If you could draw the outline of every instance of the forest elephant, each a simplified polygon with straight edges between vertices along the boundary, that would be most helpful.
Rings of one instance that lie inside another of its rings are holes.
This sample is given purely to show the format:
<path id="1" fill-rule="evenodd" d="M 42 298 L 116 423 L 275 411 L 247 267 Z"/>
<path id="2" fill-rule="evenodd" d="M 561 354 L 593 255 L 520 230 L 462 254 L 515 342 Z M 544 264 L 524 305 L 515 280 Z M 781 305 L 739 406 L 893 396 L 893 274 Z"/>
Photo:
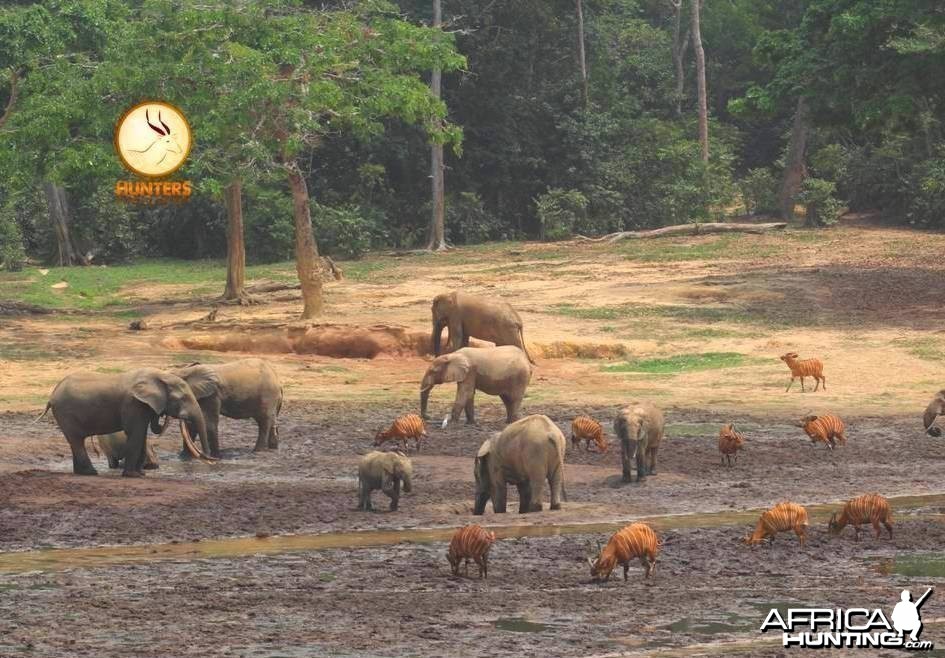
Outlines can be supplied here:
<path id="1" fill-rule="evenodd" d="M 631 403 L 619 411 L 614 423 L 614 430 L 621 443 L 622 463 L 622 478 L 624 482 L 632 482 L 632 468 L 635 461 L 638 482 L 642 481 L 645 477 L 656 473 L 657 453 L 663 437 L 665 425 L 663 414 L 658 408 L 647 402 Z"/>
<path id="2" fill-rule="evenodd" d="M 123 431 L 101 436 L 93 437 L 107 460 L 110 469 L 116 469 L 120 467 L 120 462 L 127 457 L 128 438 Z M 148 443 L 146 447 L 143 470 L 159 469 L 159 462 L 152 443 Z M 165 426 L 168 420 L 165 416 Z"/>
<path id="3" fill-rule="evenodd" d="M 489 348 L 464 348 L 435 358 L 428 368 L 422 380 L 420 398 L 421 416 L 426 420 L 429 395 L 435 385 L 451 382 L 457 382 L 456 396 L 448 422 L 456 422 L 464 409 L 468 424 L 475 424 L 474 396 L 477 390 L 487 394 L 499 396 L 505 405 L 507 416 L 507 422 L 511 423 L 518 418 L 522 401 L 532 373 L 531 366 L 524 352 L 515 345 Z"/>
<path id="4" fill-rule="evenodd" d="M 550 509 L 559 510 L 564 496 L 564 476 L 563 472 L 566 442 L 563 432 L 545 415 L 530 415 L 509 425 L 498 435 L 485 441 L 478 452 L 474 467 L 476 490 L 474 514 L 483 515 L 487 501 L 491 499 L 495 513 L 506 513 L 507 486 L 511 484 L 517 487 L 519 494 L 519 514 L 542 510 L 543 487 L 546 479 L 550 488 Z"/>
<path id="5" fill-rule="evenodd" d="M 206 425 L 203 414 L 195 396 L 203 394 L 202 383 L 195 384 L 196 390 L 178 376 L 153 368 L 144 368 L 120 374 L 78 373 L 68 375 L 54 389 L 41 418 L 51 410 L 72 451 L 74 473 L 84 475 L 97 475 L 85 447 L 86 437 L 123 431 L 127 437 L 123 470 L 123 475 L 129 477 L 142 477 L 147 445 L 147 433 L 149 426 L 153 432 L 160 433 L 166 424 L 161 422 L 161 417 L 174 417 L 194 424 L 203 448 L 203 454 L 189 440 L 187 448 L 195 456 L 201 456 L 209 450 Z"/>
<path id="6" fill-rule="evenodd" d="M 506 302 L 455 291 L 435 296 L 431 307 L 433 328 L 432 335 L 432 344 L 435 357 L 441 354 L 441 335 L 444 325 L 449 331 L 449 345 L 451 352 L 469 346 L 470 337 L 493 342 L 497 346 L 511 345 L 520 348 L 525 354 L 530 363 L 534 363 L 525 346 L 523 335 L 523 323 L 518 313 Z"/>
<path id="7" fill-rule="evenodd" d="M 939 415 L 945 414 L 945 390 L 941 390 L 935 395 L 925 410 L 923 420 L 923 427 L 928 434 L 935 437 L 940 437 L 942 433 L 941 429 L 933 424 Z"/>
<path id="8" fill-rule="evenodd" d="M 283 403 L 283 391 L 278 375 L 266 361 L 257 357 L 227 363 L 208 365 L 197 363 L 175 369 L 171 371 L 201 391 L 196 397 L 205 417 L 211 456 L 220 457 L 219 435 L 218 431 L 220 415 L 235 419 L 254 419 L 258 427 L 258 435 L 254 450 L 258 451 L 278 448 L 277 418 Z M 181 428 L 182 434 L 190 432 L 192 428 L 182 422 Z"/>
<path id="9" fill-rule="evenodd" d="M 412 462 L 402 453 L 373 451 L 363 456 L 359 463 L 359 502 L 358 509 L 362 511 L 373 511 L 371 496 L 373 491 L 379 489 L 390 498 L 390 510 L 395 512 L 398 508 L 401 484 L 405 493 L 410 493 L 412 489 Z"/>

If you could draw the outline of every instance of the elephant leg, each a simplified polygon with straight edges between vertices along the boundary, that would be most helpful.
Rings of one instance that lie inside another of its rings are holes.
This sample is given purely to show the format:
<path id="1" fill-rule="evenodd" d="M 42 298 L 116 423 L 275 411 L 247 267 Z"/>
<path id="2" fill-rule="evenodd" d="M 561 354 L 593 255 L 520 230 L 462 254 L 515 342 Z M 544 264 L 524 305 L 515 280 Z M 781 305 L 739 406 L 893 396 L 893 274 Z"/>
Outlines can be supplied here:
<path id="1" fill-rule="evenodd" d="M 397 511 L 399 502 L 399 498 L 401 483 L 399 479 L 395 478 L 392 482 L 392 484 L 389 489 L 385 489 L 384 493 L 390 498 L 390 511 Z"/>
<path id="2" fill-rule="evenodd" d="M 467 424 L 475 424 L 474 402 L 475 386 L 475 377 L 469 377 L 458 383 L 456 396 L 451 414 L 451 422 L 457 422 L 461 414 L 465 409 Z"/>
<path id="3" fill-rule="evenodd" d="M 218 458 L 221 456 L 219 440 L 219 423 L 221 404 L 220 400 L 214 395 L 200 401 L 201 410 L 203 413 L 207 431 L 208 446 L 212 457 Z"/>
<path id="4" fill-rule="evenodd" d="M 146 438 L 148 418 L 142 416 L 141 418 L 134 417 L 123 419 L 124 429 L 127 439 L 124 462 L 123 477 L 140 477 L 144 475 L 142 468 L 143 464 L 143 454 L 146 447 Z"/>
<path id="5" fill-rule="evenodd" d="M 630 451 L 628 449 L 625 445 L 622 448 L 622 453 L 621 457 L 622 463 L 622 480 L 627 483 L 632 482 L 632 464 Z"/>
<path id="6" fill-rule="evenodd" d="M 531 503 L 529 511 L 534 512 L 540 512 L 543 508 L 543 494 L 545 479 L 545 473 L 543 472 L 529 479 L 528 485 L 530 501 Z"/>
<path id="7" fill-rule="evenodd" d="M 68 442 L 73 456 L 73 468 L 74 474 L 81 475 L 97 475 L 97 471 L 92 464 L 85 447 L 85 436 L 80 436 L 76 434 L 66 436 Z"/>
<path id="8" fill-rule="evenodd" d="M 506 513 L 507 499 L 507 487 L 504 481 L 494 485 L 493 496 L 492 495 L 493 503 L 493 511 L 496 513 Z"/>
<path id="9" fill-rule="evenodd" d="M 500 396 L 506 408 L 507 416 L 507 425 L 519 419 L 520 413 L 521 399 L 507 394 L 500 395 Z M 578 438 L 578 444 L 581 442 Z M 572 442 L 574 439 L 572 435 Z"/>
<path id="10" fill-rule="evenodd" d="M 532 489 L 529 482 L 525 481 L 516 485 L 519 496 L 519 513 L 522 514 L 528 513 L 532 511 Z"/>
<path id="11" fill-rule="evenodd" d="M 256 443 L 253 449 L 253 452 L 260 452 L 268 449 L 269 443 L 268 443 L 270 434 L 272 430 L 273 420 L 267 417 L 263 418 L 257 419 L 258 429 L 258 435 Z"/>
<path id="12" fill-rule="evenodd" d="M 646 458 L 647 449 L 638 448 L 636 456 L 637 482 L 642 482 L 646 476 L 647 471 Z"/>
<path id="13" fill-rule="evenodd" d="M 271 450 L 277 450 L 279 443 L 278 430 L 277 421 L 273 418 L 269 435 L 268 440 L 268 448 Z"/>
<path id="14" fill-rule="evenodd" d="M 144 470 L 155 470 L 159 468 L 159 462 L 155 451 L 152 444 L 151 446 L 150 442 L 145 453 L 145 457 L 143 466 Z"/>
<path id="15" fill-rule="evenodd" d="M 561 510 L 561 501 L 563 497 L 563 479 L 560 466 L 548 479 L 550 491 L 550 510 Z"/>
<path id="16" fill-rule="evenodd" d="M 648 460 L 649 464 L 648 475 L 656 475 L 657 456 L 658 450 L 654 448 L 649 450 L 649 458 Z"/>
<path id="17" fill-rule="evenodd" d="M 465 408 L 465 412 L 467 424 L 472 425 L 476 424 L 475 416 L 474 397 L 474 391 L 466 403 Z"/>

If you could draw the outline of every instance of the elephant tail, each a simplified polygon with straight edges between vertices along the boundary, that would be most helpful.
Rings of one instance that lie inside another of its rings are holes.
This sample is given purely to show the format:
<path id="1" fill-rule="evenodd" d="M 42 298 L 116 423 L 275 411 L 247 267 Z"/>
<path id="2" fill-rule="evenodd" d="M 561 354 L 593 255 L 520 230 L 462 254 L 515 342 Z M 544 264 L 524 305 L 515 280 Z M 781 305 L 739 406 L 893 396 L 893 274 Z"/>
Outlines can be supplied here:
<path id="1" fill-rule="evenodd" d="M 53 402 L 49 401 L 41 415 L 40 415 L 31 422 L 35 423 L 39 422 L 42 418 L 44 418 L 48 412 L 52 407 L 52 403 Z"/>
<path id="2" fill-rule="evenodd" d="M 519 334 L 523 352 L 524 352 L 530 364 L 536 365 L 536 363 L 528 351 L 526 345 L 524 338 L 523 330 L 521 326 L 519 326 Z"/>

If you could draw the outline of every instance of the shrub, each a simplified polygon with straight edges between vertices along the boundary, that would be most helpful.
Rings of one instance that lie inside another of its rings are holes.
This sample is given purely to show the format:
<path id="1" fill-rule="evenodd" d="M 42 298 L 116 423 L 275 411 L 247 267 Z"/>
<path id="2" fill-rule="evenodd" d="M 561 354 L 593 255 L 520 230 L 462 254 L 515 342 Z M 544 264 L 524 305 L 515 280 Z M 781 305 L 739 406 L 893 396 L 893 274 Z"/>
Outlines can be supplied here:
<path id="1" fill-rule="evenodd" d="M 945 145 L 938 149 L 937 157 L 922 162 L 917 166 L 912 187 L 906 218 L 912 223 L 927 226 L 941 226 L 945 217 Z"/>
<path id="2" fill-rule="evenodd" d="M 565 190 L 556 188 L 549 190 L 535 200 L 537 214 L 541 229 L 541 239 L 548 240 L 559 240 L 571 237 L 574 233 L 575 227 L 587 219 L 588 199 L 578 190 Z"/>
<path id="3" fill-rule="evenodd" d="M 15 219 L 15 213 L 11 203 L 0 208 L 0 264 L 6 271 L 17 271 L 21 270 L 26 258 L 22 233 Z"/>
<path id="4" fill-rule="evenodd" d="M 312 202 L 312 219 L 320 251 L 328 255 L 349 259 L 357 259 L 374 245 L 383 243 L 386 237 L 383 227 L 384 212 L 369 207 L 366 211 L 355 205 L 347 205 L 335 207 L 325 206 Z"/>
<path id="5" fill-rule="evenodd" d="M 835 223 L 843 207 L 843 203 L 834 196 L 837 187 L 834 182 L 816 178 L 808 178 L 803 182 L 802 189 L 797 198 L 806 208 L 807 224 L 813 226 L 825 226 Z"/>
<path id="6" fill-rule="evenodd" d="M 763 167 L 749 170 L 746 175 L 737 183 L 747 212 L 752 214 L 759 213 L 772 213 L 778 211 L 778 198 L 779 184 L 777 179 L 770 169 Z"/>
<path id="7" fill-rule="evenodd" d="M 474 244 L 494 240 L 502 240 L 511 238 L 511 230 L 503 225 L 500 220 L 487 211 L 479 195 L 472 192 L 463 192 L 450 195 L 445 199 L 445 229 L 447 241 L 453 244 Z M 431 204 L 426 204 L 428 219 Z"/>

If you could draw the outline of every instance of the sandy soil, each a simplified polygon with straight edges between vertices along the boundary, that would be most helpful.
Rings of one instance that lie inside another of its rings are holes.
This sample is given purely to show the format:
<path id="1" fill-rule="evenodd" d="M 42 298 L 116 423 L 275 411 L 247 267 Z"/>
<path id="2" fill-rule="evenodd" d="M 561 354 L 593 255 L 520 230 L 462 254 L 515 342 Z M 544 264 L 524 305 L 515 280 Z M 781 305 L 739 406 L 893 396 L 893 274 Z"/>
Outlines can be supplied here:
<path id="1" fill-rule="evenodd" d="M 741 367 L 658 375 L 606 371 L 608 359 L 539 358 L 524 411 L 547 414 L 566 432 L 577 412 L 598 416 L 613 443 L 610 425 L 616 406 L 642 396 L 665 408 L 669 425 L 658 474 L 641 485 L 619 483 L 619 449 L 603 454 L 568 449 L 566 468 L 568 500 L 560 512 L 472 516 L 472 459 L 480 443 L 502 427 L 503 410 L 494 398 L 478 397 L 479 426 L 431 427 L 429 441 L 415 460 L 415 492 L 402 498 L 399 512 L 356 512 L 356 463 L 378 429 L 417 405 L 417 384 L 428 359 L 416 356 L 345 359 L 282 353 L 268 354 L 287 388 L 279 451 L 253 454 L 254 424 L 224 420 L 221 430 L 225 461 L 215 466 L 178 461 L 176 428 L 156 440 L 162 468 L 140 480 L 123 479 L 98 456 L 99 478 L 72 477 L 68 446 L 49 419 L 33 423 L 54 384 L 69 370 L 113 371 L 137 366 L 235 359 L 242 354 L 178 350 L 173 339 L 215 329 L 187 323 L 206 314 L 210 301 L 155 283 L 127 291 L 143 304 L 151 331 L 128 332 L 125 319 L 106 314 L 5 318 L 0 325 L 0 552 L 31 551 L 247 537 L 245 555 L 117 564 L 86 563 L 24 572 L 0 570 L 0 656 L 281 656 L 706 655 L 782 655 L 757 629 L 770 605 L 804 604 L 891 607 L 902 587 L 921 591 L 945 578 L 941 563 L 926 560 L 945 540 L 945 505 L 937 501 L 900 503 L 894 540 L 829 540 L 819 515 L 804 551 L 789 536 L 752 550 L 737 542 L 752 525 L 741 518 L 718 527 L 700 526 L 698 514 L 756 509 L 786 498 L 805 504 L 834 503 L 871 490 L 892 496 L 942 494 L 945 444 L 922 433 L 920 412 L 942 385 L 945 236 L 871 227 L 844 227 L 813 235 L 802 231 L 726 241 L 722 256 L 661 262 L 647 259 L 645 246 L 513 246 L 390 262 L 378 277 L 328 284 L 326 322 L 369 326 L 380 321 L 425 331 L 432 294 L 453 287 L 501 295 L 521 309 L 533 345 L 619 345 L 634 359 L 734 351 L 745 356 Z M 646 585 L 635 567 L 628 583 L 589 584 L 584 556 L 605 534 L 504 539 L 493 548 L 489 582 L 449 576 L 442 542 L 257 556 L 254 536 L 459 526 L 466 523 L 546 525 L 628 521 L 644 516 L 695 514 L 687 524 L 657 524 L 665 542 L 657 575 Z M 849 425 L 849 444 L 832 455 L 813 447 L 793 422 L 808 411 L 840 412 Z M 259 307 L 220 307 L 219 322 L 248 326 L 292 322 L 299 303 L 284 291 Z M 784 393 L 789 373 L 776 356 L 790 349 L 825 360 L 828 391 Z M 717 434 L 721 423 L 735 421 L 748 437 L 747 449 L 732 468 L 719 465 Z M 711 248 L 719 238 L 691 238 L 671 242 L 681 252 Z M 454 394 L 444 386 L 432 395 L 432 414 L 441 419 Z M 934 596 L 922 610 L 927 623 L 945 616 L 942 601 Z M 945 625 L 930 624 L 924 636 L 945 648 Z M 685 313 L 622 313 L 626 308 L 670 306 Z"/>

